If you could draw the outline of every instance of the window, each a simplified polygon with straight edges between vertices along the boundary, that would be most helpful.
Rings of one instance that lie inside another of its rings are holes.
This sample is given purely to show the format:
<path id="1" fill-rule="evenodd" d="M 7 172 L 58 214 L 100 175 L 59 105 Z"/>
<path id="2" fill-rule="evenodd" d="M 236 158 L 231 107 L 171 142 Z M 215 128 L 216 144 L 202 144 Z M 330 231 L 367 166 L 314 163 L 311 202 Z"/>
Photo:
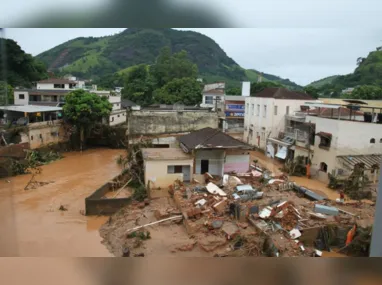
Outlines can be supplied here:
<path id="1" fill-rule="evenodd" d="M 245 113 L 248 114 L 249 112 L 249 103 L 246 104 Z"/>
<path id="2" fill-rule="evenodd" d="M 329 149 L 331 145 L 332 135 L 331 133 L 323 132 L 319 132 L 315 134 L 320 137 L 319 149 L 320 148 L 325 149 Z"/>
<path id="3" fill-rule="evenodd" d="M 23 94 L 19 94 L 18 98 L 19 96 L 19 99 L 25 99 L 25 95 Z"/>
<path id="4" fill-rule="evenodd" d="M 253 117 L 254 113 L 254 104 L 251 104 L 251 114 Z"/>
<path id="5" fill-rule="evenodd" d="M 370 138 L 370 143 L 375 144 L 375 139 L 373 137 L 371 140 Z"/>
<path id="6" fill-rule="evenodd" d="M 168 165 L 167 169 L 167 173 L 169 174 L 178 173 L 182 173 L 182 166 L 180 165 Z"/>
<path id="7" fill-rule="evenodd" d="M 118 119 L 120 116 L 121 115 L 117 115 Z"/>
<path id="8" fill-rule="evenodd" d="M 264 110 L 263 117 L 266 117 L 267 113 L 267 105 L 264 105 Z"/>
<path id="9" fill-rule="evenodd" d="M 286 115 L 289 115 L 289 106 L 286 106 Z"/>
<path id="10" fill-rule="evenodd" d="M 327 171 L 327 164 L 323 162 L 321 162 L 320 165 L 320 171 L 322 171 L 326 173 Z"/>
<path id="11" fill-rule="evenodd" d="M 274 115 L 277 115 L 277 113 L 278 109 L 277 111 L 278 106 L 274 106 Z"/>
<path id="12" fill-rule="evenodd" d="M 256 115 L 259 116 L 260 114 L 260 104 L 257 105 L 257 110 Z"/>
<path id="13" fill-rule="evenodd" d="M 54 84 L 54 88 L 65 88 L 65 85 L 63 84 Z"/>
<path id="14" fill-rule="evenodd" d="M 205 96 L 205 104 L 213 104 L 213 96 Z"/>
<path id="15" fill-rule="evenodd" d="M 380 140 L 380 143 L 382 143 L 382 137 Z"/>
<path id="16" fill-rule="evenodd" d="M 111 122 L 114 122 L 114 116 L 111 117 Z"/>
<path id="17" fill-rule="evenodd" d="M 31 136 L 31 140 L 33 141 L 33 136 Z"/>

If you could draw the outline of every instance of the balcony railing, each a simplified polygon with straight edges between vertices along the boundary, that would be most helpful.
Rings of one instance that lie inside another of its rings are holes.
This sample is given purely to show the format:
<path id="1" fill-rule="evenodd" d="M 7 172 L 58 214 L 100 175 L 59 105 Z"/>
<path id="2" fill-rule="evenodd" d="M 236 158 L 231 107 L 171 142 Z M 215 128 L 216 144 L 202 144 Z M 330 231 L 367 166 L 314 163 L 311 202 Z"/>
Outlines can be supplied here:
<path id="1" fill-rule="evenodd" d="M 309 142 L 309 135 L 307 132 L 297 129 L 290 127 L 286 127 L 285 131 L 285 135 L 293 138 L 297 141 L 308 144 L 307 143 Z"/>
<path id="2" fill-rule="evenodd" d="M 307 113 L 301 112 L 295 112 L 295 113 L 290 115 L 286 115 L 286 119 L 289 120 L 299 122 L 305 122 L 306 114 Z"/>

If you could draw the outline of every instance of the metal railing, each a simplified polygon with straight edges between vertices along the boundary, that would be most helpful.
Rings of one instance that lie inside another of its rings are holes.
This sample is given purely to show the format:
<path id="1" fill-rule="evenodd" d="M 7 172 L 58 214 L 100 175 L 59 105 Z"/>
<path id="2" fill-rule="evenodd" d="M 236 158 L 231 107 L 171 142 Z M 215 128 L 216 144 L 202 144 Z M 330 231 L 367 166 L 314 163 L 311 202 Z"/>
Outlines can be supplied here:
<path id="1" fill-rule="evenodd" d="M 286 127 L 285 130 L 285 135 L 293 138 L 297 141 L 305 143 L 308 143 L 309 141 L 309 135 L 307 132 L 296 129 L 292 127 Z"/>

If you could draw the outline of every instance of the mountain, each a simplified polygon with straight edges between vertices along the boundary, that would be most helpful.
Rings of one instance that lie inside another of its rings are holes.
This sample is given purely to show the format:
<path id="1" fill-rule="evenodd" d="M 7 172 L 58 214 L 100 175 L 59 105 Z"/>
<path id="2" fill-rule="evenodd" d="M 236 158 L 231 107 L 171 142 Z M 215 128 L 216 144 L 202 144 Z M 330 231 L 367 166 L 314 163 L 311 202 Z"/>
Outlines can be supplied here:
<path id="1" fill-rule="evenodd" d="M 97 79 L 117 73 L 122 74 L 134 65 L 143 64 L 153 64 L 163 46 L 170 46 L 173 52 L 178 52 L 186 49 L 191 60 L 198 66 L 199 72 L 205 83 L 224 81 L 230 86 L 239 86 L 241 81 L 250 80 L 256 80 L 258 71 L 243 69 L 231 58 L 227 55 L 217 43 L 205 35 L 191 31 L 182 31 L 171 29 L 150 29 L 130 28 L 116 35 L 97 38 L 91 37 L 82 37 L 71 40 L 42 53 L 36 57 L 42 61 L 53 71 L 63 74 L 69 73 L 79 77 Z M 299 86 L 294 83 L 276 76 L 267 74 L 262 76 L 272 81 L 284 82 L 288 86 Z"/>
<path id="2" fill-rule="evenodd" d="M 0 68 L 2 69 L 6 66 L 6 79 L 8 84 L 14 87 L 19 86 L 27 87 L 31 86 L 32 82 L 40 80 L 46 78 L 48 75 L 46 71 L 46 68 L 42 62 L 37 59 L 33 58 L 32 55 L 25 53 L 17 43 L 13 40 L 0 38 L 1 51 L 3 51 L 3 47 L 5 47 L 5 56 L 0 56 Z M 5 57 L 5 63 L 3 61 Z"/>
<path id="3" fill-rule="evenodd" d="M 360 57 L 356 59 L 357 63 L 357 67 L 355 68 L 354 72 L 346 75 L 338 75 L 325 78 L 311 83 L 309 86 L 313 86 L 319 89 L 326 95 L 330 94 L 335 96 L 339 96 L 342 90 L 346 88 L 359 86 L 364 85 L 374 85 L 382 87 L 382 47 L 378 47 L 376 50 L 369 53 L 366 58 Z"/>
<path id="4" fill-rule="evenodd" d="M 335 79 L 339 77 L 341 75 L 335 75 L 327 77 L 326 77 L 322 79 L 312 82 L 306 86 L 311 86 L 317 88 L 319 88 L 327 84 L 328 84 L 332 83 Z"/>

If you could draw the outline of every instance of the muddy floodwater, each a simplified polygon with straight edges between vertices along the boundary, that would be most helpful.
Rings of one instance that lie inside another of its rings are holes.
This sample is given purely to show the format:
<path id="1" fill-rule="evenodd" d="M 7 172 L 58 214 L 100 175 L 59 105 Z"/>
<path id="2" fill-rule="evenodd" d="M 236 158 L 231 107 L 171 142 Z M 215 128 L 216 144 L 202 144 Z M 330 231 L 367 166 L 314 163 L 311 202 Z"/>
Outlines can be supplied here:
<path id="1" fill-rule="evenodd" d="M 32 175 L 24 175 L 2 179 L 0 181 L 0 256 L 63 256 L 76 257 L 87 256 L 91 257 L 98 256 L 111 256 L 108 250 L 100 243 L 101 239 L 98 230 L 108 217 L 87 217 L 83 215 L 85 207 L 84 199 L 102 185 L 120 173 L 120 168 L 116 163 L 116 158 L 124 151 L 107 149 L 94 149 L 82 152 L 73 152 L 65 153 L 63 159 L 42 167 L 42 174 L 37 177 L 37 181 L 51 182 L 36 189 L 23 190 Z M 62 204 L 68 211 L 58 210 Z"/>

